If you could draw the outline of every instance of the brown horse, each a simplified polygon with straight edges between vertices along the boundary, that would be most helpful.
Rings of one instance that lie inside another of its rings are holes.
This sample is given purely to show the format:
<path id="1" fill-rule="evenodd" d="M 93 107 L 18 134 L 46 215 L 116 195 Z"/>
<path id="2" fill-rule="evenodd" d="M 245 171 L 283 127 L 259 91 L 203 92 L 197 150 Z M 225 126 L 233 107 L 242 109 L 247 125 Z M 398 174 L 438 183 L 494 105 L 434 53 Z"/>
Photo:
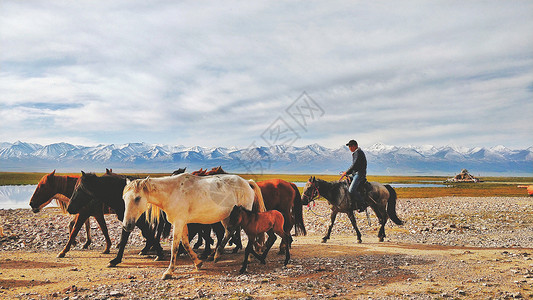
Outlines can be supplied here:
<path id="1" fill-rule="evenodd" d="M 241 274 L 245 272 L 247 267 L 248 259 L 250 253 L 254 255 L 262 264 L 266 264 L 265 259 L 269 251 L 276 239 L 276 234 L 282 238 L 282 242 L 285 246 L 285 257 L 284 266 L 286 266 L 290 258 L 289 248 L 291 237 L 284 231 L 284 219 L 282 214 L 276 210 L 271 210 L 264 212 L 253 212 L 241 206 L 235 205 L 230 215 L 229 225 L 231 228 L 235 228 L 239 226 L 244 229 L 248 237 L 248 241 L 242 266 L 240 270 Z M 261 256 L 254 251 L 253 246 L 257 236 L 266 232 L 269 236 L 264 251 Z"/>
<path id="2" fill-rule="evenodd" d="M 268 180 L 257 182 L 257 183 L 261 190 L 266 208 L 268 210 L 278 210 L 283 216 L 285 221 L 284 224 L 284 230 L 289 236 L 293 226 L 295 229 L 295 235 L 306 235 L 306 231 L 303 219 L 302 204 L 300 193 L 295 184 L 279 179 L 272 179 Z M 284 250 L 284 245 L 280 243 L 280 252 Z"/>
<path id="3" fill-rule="evenodd" d="M 302 202 L 300 192 L 295 184 L 279 179 L 271 179 L 258 182 L 256 184 L 260 187 L 264 202 L 267 210 L 276 210 L 282 213 L 284 220 L 284 230 L 289 236 L 293 226 L 295 229 L 295 235 L 306 235 L 306 231 L 303 219 Z M 199 176 L 222 174 L 227 174 L 220 165 L 219 167 L 213 168 L 209 171 L 201 169 L 192 173 L 193 174 L 200 174 Z M 283 242 L 280 246 L 280 253 L 283 252 L 284 247 Z"/>
<path id="4" fill-rule="evenodd" d="M 67 208 L 71 197 L 75 187 L 76 183 L 80 176 L 63 176 L 55 175 L 55 170 L 52 172 L 42 177 L 39 182 L 30 200 L 29 206 L 30 205 L 34 213 L 38 213 L 42 209 L 54 200 L 55 200 L 63 212 L 67 214 Z M 90 224 L 88 219 L 84 221 L 86 230 L 87 240 L 82 249 L 87 249 L 91 243 Z M 69 224 L 69 234 L 71 233 L 74 226 L 78 221 L 79 215 L 75 215 L 73 219 Z M 73 240 L 71 244 L 75 245 L 77 241 Z"/>

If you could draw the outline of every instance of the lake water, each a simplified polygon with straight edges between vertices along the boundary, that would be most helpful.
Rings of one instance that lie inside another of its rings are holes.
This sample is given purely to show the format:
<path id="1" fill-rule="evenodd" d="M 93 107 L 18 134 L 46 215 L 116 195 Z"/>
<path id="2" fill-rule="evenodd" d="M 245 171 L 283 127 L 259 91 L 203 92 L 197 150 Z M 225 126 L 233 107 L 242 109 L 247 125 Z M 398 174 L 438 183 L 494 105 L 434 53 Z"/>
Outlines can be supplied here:
<path id="1" fill-rule="evenodd" d="M 417 188 L 436 187 L 445 187 L 448 185 L 442 184 L 429 183 L 427 184 L 423 183 L 409 184 L 396 184 L 392 183 L 394 184 L 389 184 L 394 188 Z M 295 183 L 297 187 L 304 187 L 307 182 L 294 182 L 294 185 Z"/>
<path id="2" fill-rule="evenodd" d="M 30 208 L 29 201 L 34 192 L 36 188 L 36 185 L 14 185 L 10 186 L 0 186 L 0 209 Z M 391 184 L 392 187 L 397 188 L 411 188 L 434 187 L 447 187 L 443 184 L 430 183 L 426 184 Z M 304 187 L 307 182 L 293 182 L 299 187 Z M 54 201 L 49 206 L 57 206 Z"/>
<path id="3" fill-rule="evenodd" d="M 30 208 L 29 203 L 31 197 L 37 186 L 38 185 L 13 185 L 9 186 L 0 186 L 0 209 Z"/>

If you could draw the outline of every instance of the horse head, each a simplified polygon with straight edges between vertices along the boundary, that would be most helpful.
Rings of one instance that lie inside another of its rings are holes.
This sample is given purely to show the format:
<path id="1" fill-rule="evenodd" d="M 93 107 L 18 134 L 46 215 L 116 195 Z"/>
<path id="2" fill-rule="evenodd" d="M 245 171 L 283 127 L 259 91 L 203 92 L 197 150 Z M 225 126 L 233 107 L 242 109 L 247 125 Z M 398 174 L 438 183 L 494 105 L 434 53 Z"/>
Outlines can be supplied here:
<path id="1" fill-rule="evenodd" d="M 242 218 L 243 207 L 239 205 L 235 205 L 232 210 L 229 217 L 229 224 L 228 222 L 229 228 L 234 228 L 240 225 Z"/>
<path id="2" fill-rule="evenodd" d="M 184 173 L 186 171 L 186 167 L 184 168 L 179 168 L 179 169 L 174 171 L 172 174 L 173 175 L 178 175 Z"/>
<path id="3" fill-rule="evenodd" d="M 302 205 L 307 205 L 312 201 L 319 195 L 318 190 L 316 183 L 316 178 L 313 176 L 311 176 L 306 184 L 303 189 L 302 198 L 301 196 L 302 201 Z"/>
<path id="4" fill-rule="evenodd" d="M 97 176 L 93 173 L 86 173 L 81 170 L 81 176 L 76 183 L 74 190 L 67 208 L 67 211 L 71 214 L 75 214 L 79 213 L 84 206 L 88 205 L 90 201 L 96 198 L 93 192 L 91 187 Z"/>
<path id="5" fill-rule="evenodd" d="M 131 232 L 135 227 L 135 223 L 143 213 L 147 210 L 148 206 L 148 198 L 151 190 L 150 186 L 149 177 L 145 179 L 139 179 L 131 181 L 128 179 L 126 179 L 126 185 L 123 192 L 123 199 L 125 203 L 125 213 L 123 221 L 123 227 L 125 231 Z"/>
<path id="6" fill-rule="evenodd" d="M 54 185 L 55 177 L 55 169 L 54 171 L 42 177 L 38 184 L 36 189 L 31 198 L 29 203 L 31 207 L 33 212 L 36 213 L 40 211 L 40 209 L 47 205 L 53 198 L 56 193 L 55 184 Z"/>

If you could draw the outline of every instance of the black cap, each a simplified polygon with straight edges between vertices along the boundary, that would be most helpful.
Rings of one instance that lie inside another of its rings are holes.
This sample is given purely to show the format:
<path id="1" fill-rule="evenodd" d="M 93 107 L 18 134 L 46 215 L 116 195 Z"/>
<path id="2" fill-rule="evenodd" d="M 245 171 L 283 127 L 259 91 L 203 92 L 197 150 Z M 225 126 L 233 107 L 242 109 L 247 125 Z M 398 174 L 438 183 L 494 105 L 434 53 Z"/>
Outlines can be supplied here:
<path id="1" fill-rule="evenodd" d="M 350 145 L 358 146 L 358 143 L 354 140 L 353 139 L 349 141 L 346 145 L 347 146 L 352 146 Z"/>

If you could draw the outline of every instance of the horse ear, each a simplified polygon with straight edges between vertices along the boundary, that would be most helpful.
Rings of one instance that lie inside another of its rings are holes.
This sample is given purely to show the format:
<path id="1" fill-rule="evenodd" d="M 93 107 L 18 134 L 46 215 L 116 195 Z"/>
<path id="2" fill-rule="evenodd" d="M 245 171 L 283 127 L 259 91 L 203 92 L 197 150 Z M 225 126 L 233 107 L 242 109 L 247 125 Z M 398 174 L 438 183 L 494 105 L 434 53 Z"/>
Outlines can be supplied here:
<path id="1" fill-rule="evenodd" d="M 130 179 L 126 177 L 126 185 L 127 185 L 132 182 L 131 181 Z"/>
<path id="2" fill-rule="evenodd" d="M 81 171 L 82 176 L 85 176 L 86 175 L 84 171 Z"/>
<path id="3" fill-rule="evenodd" d="M 53 173 L 52 171 L 50 175 L 53 175 L 51 176 L 55 175 L 56 170 L 54 169 Z"/>
<path id="4" fill-rule="evenodd" d="M 313 182 L 317 181 L 316 180 L 315 176 L 313 176 L 312 179 Z"/>

